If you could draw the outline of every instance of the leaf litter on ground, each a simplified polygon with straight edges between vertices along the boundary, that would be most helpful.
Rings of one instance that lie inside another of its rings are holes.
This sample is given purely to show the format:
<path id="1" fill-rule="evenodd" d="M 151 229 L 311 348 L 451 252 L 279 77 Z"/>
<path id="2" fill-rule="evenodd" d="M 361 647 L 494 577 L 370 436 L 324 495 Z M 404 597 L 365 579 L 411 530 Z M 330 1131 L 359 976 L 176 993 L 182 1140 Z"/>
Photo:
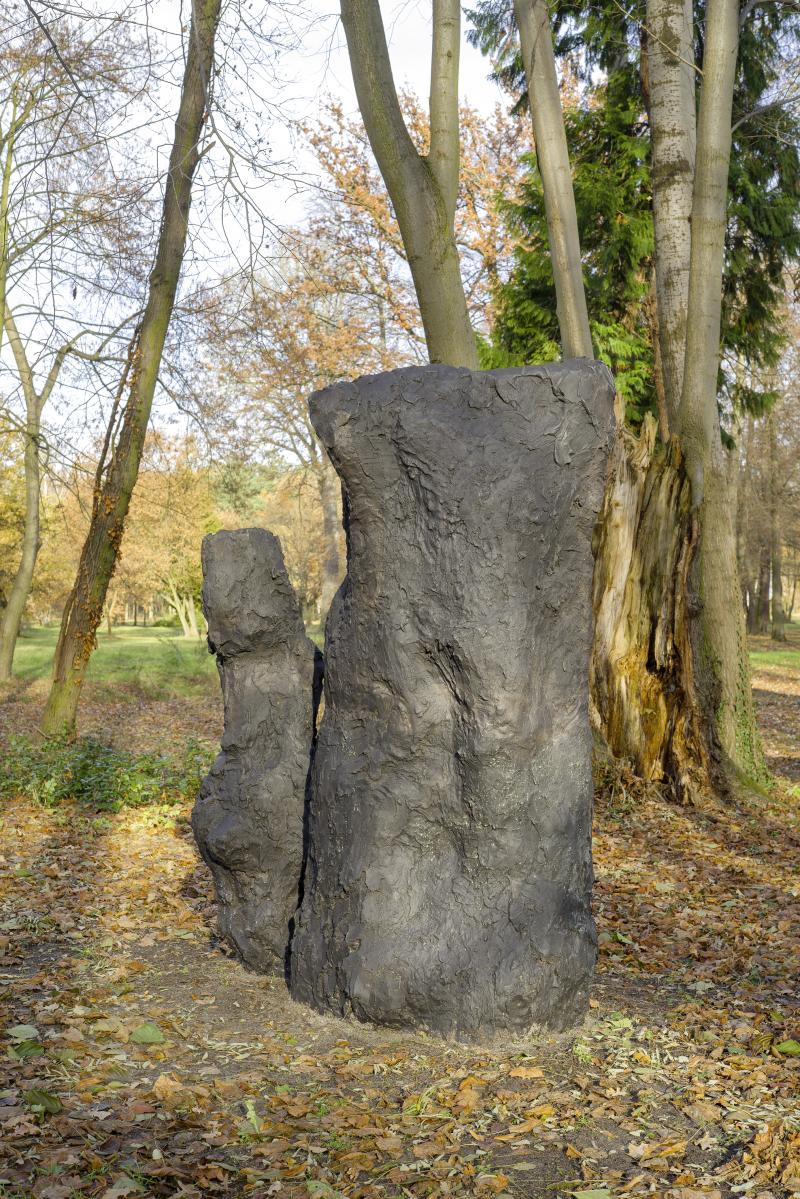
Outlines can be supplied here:
<path id="1" fill-rule="evenodd" d="M 456 1196 L 701 1199 L 780 1199 L 800 1193 L 800 902 L 798 802 L 790 784 L 764 796 L 742 790 L 728 799 L 679 808 L 620 768 L 597 792 L 595 851 L 599 962 L 589 1016 L 571 1035 L 481 1046 L 452 1044 L 326 1018 L 290 1001 L 282 981 L 259 978 L 243 969 L 215 939 L 211 884 L 191 842 L 187 803 L 96 814 L 84 805 L 41 806 L 21 798 L 3 805 L 0 877 L 0 1195 L 5 1199 L 118 1199 L 123 1196 L 375 1197 Z M 145 743 L 153 715 L 137 702 L 131 744 Z"/>

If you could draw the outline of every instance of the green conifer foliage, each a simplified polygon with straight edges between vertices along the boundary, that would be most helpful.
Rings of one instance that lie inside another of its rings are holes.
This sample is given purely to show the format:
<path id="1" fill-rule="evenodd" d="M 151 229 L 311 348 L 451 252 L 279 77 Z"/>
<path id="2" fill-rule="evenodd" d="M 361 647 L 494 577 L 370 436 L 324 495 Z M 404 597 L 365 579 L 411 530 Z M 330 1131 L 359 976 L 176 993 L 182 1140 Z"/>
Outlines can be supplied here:
<path id="1" fill-rule="evenodd" d="M 643 30 L 644 3 L 623 7 L 613 0 L 553 4 L 557 54 L 576 71 L 581 82 L 580 102 L 565 111 L 583 256 L 589 312 L 595 351 L 613 370 L 632 425 L 655 406 L 649 294 L 653 250 L 646 81 L 646 35 Z M 800 17 L 779 3 L 753 8 L 743 23 L 734 111 L 734 134 L 731 158 L 720 392 L 725 405 L 756 412 L 768 407 L 773 395 L 747 384 L 734 362 L 756 368 L 775 364 L 783 341 L 779 312 L 784 299 L 786 268 L 800 257 L 800 124 L 797 101 L 785 88 L 786 63 L 797 55 Z M 501 292 L 492 343 L 482 346 L 483 366 L 512 365 L 551 359 L 559 354 L 554 285 L 550 266 L 542 190 L 533 156 L 520 202 L 503 201 L 505 215 L 518 240 L 515 268 Z M 495 75 L 521 108 L 527 99 L 511 4 L 506 0 L 481 0 L 471 14 L 471 40 L 492 60 Z M 702 64 L 703 5 L 696 5 L 697 57 Z"/>

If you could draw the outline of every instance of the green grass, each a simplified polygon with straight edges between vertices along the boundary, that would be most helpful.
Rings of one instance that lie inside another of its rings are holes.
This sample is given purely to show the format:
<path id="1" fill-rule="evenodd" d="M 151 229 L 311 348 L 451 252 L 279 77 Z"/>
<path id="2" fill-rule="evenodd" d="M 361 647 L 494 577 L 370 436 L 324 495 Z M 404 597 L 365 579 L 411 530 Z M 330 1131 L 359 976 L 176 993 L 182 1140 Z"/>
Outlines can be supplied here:
<path id="1" fill-rule="evenodd" d="M 171 696 L 184 696 L 208 686 L 209 680 L 216 680 L 216 669 L 213 656 L 208 653 L 205 640 L 185 640 L 175 628 L 116 628 L 111 638 L 104 630 L 98 634 L 98 644 L 90 662 L 89 679 L 106 684 L 132 686 L 149 693 Z M 27 629 L 18 639 L 14 660 L 14 676 L 25 681 L 35 681 L 49 676 L 59 628 L 55 627 Z"/>
<path id="2" fill-rule="evenodd" d="M 90 663 L 89 678 L 98 683 L 131 686 L 148 693 L 170 696 L 185 696 L 206 688 L 210 680 L 216 683 L 215 659 L 207 651 L 205 640 L 191 641 L 183 638 L 178 629 L 162 628 L 121 627 L 115 629 L 111 637 L 103 630 L 98 635 L 98 644 Z M 57 626 L 25 630 L 18 641 L 14 661 L 14 675 L 25 682 L 49 677 L 58 631 Z M 800 628 L 795 623 L 788 628 L 791 645 L 783 646 L 764 639 L 756 646 L 751 646 L 750 656 L 753 667 L 768 666 L 800 670 Z M 318 646 L 322 644 L 322 628 L 309 622 L 306 630 Z"/>
<path id="3" fill-rule="evenodd" d="M 796 622 L 791 622 L 786 625 L 788 644 L 771 641 L 768 636 L 764 636 L 755 641 L 751 641 L 750 654 L 751 665 L 755 668 L 764 667 L 775 667 L 800 671 L 800 625 Z"/>
<path id="4" fill-rule="evenodd" d="M 800 670 L 800 650 L 788 648 L 779 649 L 773 650 L 751 650 L 750 655 L 751 664 L 755 667 L 773 666 L 796 670 Z"/>

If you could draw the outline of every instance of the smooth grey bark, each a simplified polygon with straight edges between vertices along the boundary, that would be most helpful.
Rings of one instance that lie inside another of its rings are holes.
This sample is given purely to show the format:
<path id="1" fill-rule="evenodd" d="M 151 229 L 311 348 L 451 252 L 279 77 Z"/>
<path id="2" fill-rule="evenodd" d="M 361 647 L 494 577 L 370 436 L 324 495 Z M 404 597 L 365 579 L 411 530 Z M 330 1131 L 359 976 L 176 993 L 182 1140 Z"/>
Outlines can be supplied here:
<path id="1" fill-rule="evenodd" d="M 562 352 L 565 358 L 593 356 L 592 344 L 582 272 L 580 245 L 570 163 L 555 64 L 549 7 L 546 0 L 515 0 L 514 6 L 519 32 L 533 126 L 536 154 L 543 187 L 549 242 L 555 285 Z"/>
<path id="2" fill-rule="evenodd" d="M 38 413 L 29 411 L 25 432 L 24 465 L 25 489 L 25 506 L 23 538 L 20 559 L 0 622 L 0 682 L 11 679 L 14 653 L 20 630 L 25 606 L 31 590 L 34 572 L 40 546 L 40 494 L 41 490 L 39 448 L 40 423 Z"/>
<path id="3" fill-rule="evenodd" d="M 696 508 L 704 501 L 704 471 L 718 456 L 715 449 L 721 445 L 717 395 L 721 326 L 722 286 L 731 139 L 731 118 L 738 45 L 738 0 L 709 0 L 706 20 L 704 65 L 698 117 L 696 157 L 691 214 L 691 241 L 687 308 L 686 347 L 679 427 L 687 454 L 693 489 L 693 503 Z"/>
<path id="4" fill-rule="evenodd" d="M 758 589 L 755 618 L 753 624 L 753 631 L 760 634 L 766 634 L 769 628 L 770 610 L 770 582 L 771 572 L 770 547 L 766 540 L 760 547 L 759 560 Z"/>
<path id="5" fill-rule="evenodd" d="M 292 946 L 291 985 L 294 997 L 339 1014 L 464 1037 L 541 1025 L 564 1028 L 583 1014 L 595 955 L 595 934 L 591 914 L 591 744 L 587 708 L 591 615 L 592 539 L 613 425 L 613 381 L 599 363 L 571 363 L 479 373 L 445 367 L 409 368 L 336 386 L 311 397 L 312 422 L 342 480 L 349 570 L 332 606 L 326 629 L 325 711 L 314 756 L 304 897 Z"/>
<path id="6" fill-rule="evenodd" d="M 739 34 L 739 0 L 709 0 L 707 5 L 692 209 L 687 329 L 682 396 L 678 429 L 691 483 L 693 513 L 699 532 L 697 556 L 692 578 L 700 603 L 695 643 L 703 709 L 708 713 L 725 757 L 748 777 L 763 777 L 765 769 L 755 717 L 736 558 L 736 496 L 734 464 L 721 439 L 717 391 L 720 350 L 722 290 L 730 154 L 732 135 L 731 119 Z"/>
<path id="7" fill-rule="evenodd" d="M 57 382 L 67 354 L 74 350 L 74 340 L 58 349 L 40 391 L 36 390 L 34 372 L 13 314 L 6 304 L 0 326 L 7 334 L 25 403 L 24 454 L 25 503 L 23 539 L 20 558 L 0 624 L 0 681 L 11 679 L 13 658 L 25 607 L 31 590 L 40 544 L 41 461 L 40 446 L 42 412 Z"/>
<path id="8" fill-rule="evenodd" d="M 470 324 L 454 233 L 454 215 L 458 181 L 458 55 L 460 8 L 457 0 L 434 0 L 433 12 L 434 28 L 431 74 L 431 137 L 430 156 L 420 155 L 411 139 L 398 102 L 378 0 L 341 0 L 341 12 L 357 99 L 368 138 L 395 211 L 416 292 L 431 361 L 477 368 L 476 340 Z"/>
<path id="9" fill-rule="evenodd" d="M 460 22 L 461 12 L 459 0 L 432 0 L 432 43 L 429 99 L 430 137 L 429 166 L 440 192 L 447 215 L 452 227 L 456 208 L 459 178 L 460 146 L 458 100 L 458 86 L 460 51 Z"/>
<path id="10" fill-rule="evenodd" d="M 692 0 L 648 0 L 646 10 L 647 55 L 651 138 L 654 238 L 658 249 L 655 256 L 657 339 L 669 429 L 677 427 L 682 395 L 686 341 L 693 190 L 696 147 L 696 75 L 694 55 Z"/>
<path id="11" fill-rule="evenodd" d="M 304 807 L 313 735 L 316 649 L 306 636 L 298 601 L 287 575 L 278 538 L 261 528 L 211 534 L 202 541 L 203 607 L 208 623 L 209 650 L 216 653 L 224 700 L 225 724 L 221 752 L 203 784 L 193 812 L 192 825 L 200 851 L 212 871 L 217 892 L 220 931 L 248 965 L 262 972 L 283 974 L 303 868 Z"/>
<path id="12" fill-rule="evenodd" d="M 767 428 L 769 443 L 769 481 L 771 584 L 771 637 L 777 641 L 786 641 L 785 616 L 783 603 L 781 508 L 776 419 L 776 415 L 774 411 L 769 414 L 767 421 Z"/>

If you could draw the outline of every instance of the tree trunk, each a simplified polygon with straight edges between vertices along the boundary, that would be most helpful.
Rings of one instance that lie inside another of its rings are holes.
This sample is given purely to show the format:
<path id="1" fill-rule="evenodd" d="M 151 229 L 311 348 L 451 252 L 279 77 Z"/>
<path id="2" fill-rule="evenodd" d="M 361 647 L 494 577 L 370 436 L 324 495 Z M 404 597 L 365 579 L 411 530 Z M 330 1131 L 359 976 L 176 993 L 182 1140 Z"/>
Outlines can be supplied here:
<path id="1" fill-rule="evenodd" d="M 323 557 L 322 584 L 320 598 L 323 625 L 332 600 L 342 580 L 343 572 L 340 550 L 340 538 L 341 522 L 338 503 L 339 483 L 327 461 L 322 464 L 317 476 L 323 520 Z"/>
<path id="2" fill-rule="evenodd" d="M 658 249 L 655 259 L 658 346 L 669 429 L 676 428 L 683 385 L 686 333 L 696 132 L 694 47 L 692 0 L 646 0 L 646 35 L 652 166 L 654 235 Z"/>
<path id="3" fill-rule="evenodd" d="M 9 592 L 0 627 L 0 683 L 11 679 L 13 658 L 25 607 L 31 588 L 35 566 L 40 544 L 40 491 L 41 487 L 39 449 L 39 416 L 29 411 L 25 434 L 24 466 L 25 480 L 25 509 L 23 541 L 20 562 Z"/>
<path id="4" fill-rule="evenodd" d="M 778 471 L 777 432 L 775 414 L 773 410 L 767 420 L 767 426 L 769 450 L 770 547 L 771 567 L 771 631 L 772 639 L 778 641 L 786 641 L 785 616 L 783 605 L 782 560 L 782 536 Z"/>
<path id="5" fill-rule="evenodd" d="M 341 0 L 341 15 L 347 43 L 355 89 L 366 132 L 394 208 L 417 295 L 430 361 L 477 368 L 477 343 L 470 324 L 453 227 L 458 178 L 458 56 L 460 17 L 459 0 L 433 0 L 433 49 L 431 65 L 431 143 L 429 157 L 420 156 L 408 132 L 398 102 L 378 0 Z"/>
<path id="6" fill-rule="evenodd" d="M 691 518 L 689 481 L 677 441 L 667 447 L 657 441 L 655 420 L 648 416 L 639 437 L 621 426 L 613 452 L 603 505 L 597 526 L 593 602 L 595 625 L 590 672 L 592 722 L 615 757 L 628 760 L 643 779 L 668 783 L 680 798 L 687 798 L 707 788 L 717 773 L 696 683 L 691 628 L 693 604 L 691 572 L 696 549 L 696 528 Z"/>
<path id="7" fill-rule="evenodd" d="M 107 597 L 105 608 L 105 614 L 107 630 L 107 634 L 109 637 L 113 636 L 113 622 L 118 600 L 118 592 L 116 590 Z"/>
<path id="8" fill-rule="evenodd" d="M 782 563 L 781 545 L 779 537 L 774 542 L 772 561 L 771 631 L 772 639 L 776 641 L 787 641 L 785 626 L 786 618 L 783 603 Z"/>
<path id="9" fill-rule="evenodd" d="M 769 628 L 770 606 L 770 581 L 771 569 L 769 544 L 765 542 L 760 547 L 758 586 L 752 631 L 762 635 L 766 634 Z"/>
<path id="10" fill-rule="evenodd" d="M 564 357 L 593 357 L 593 352 L 583 280 L 579 236 L 571 172 L 553 49 L 550 13 L 547 0 L 515 0 L 515 12 L 519 30 L 533 126 L 536 154 L 543 187 L 551 258 L 555 285 L 559 326 Z"/>
<path id="11" fill-rule="evenodd" d="M 47 736 L 74 729 L 78 703 L 108 587 L 115 568 L 130 499 L 136 481 L 166 335 L 172 313 L 186 244 L 193 177 L 200 157 L 200 140 L 205 120 L 214 63 L 214 41 L 222 0 L 198 0 L 193 4 L 187 55 L 180 103 L 165 190 L 161 228 L 154 267 L 150 279 L 147 303 L 129 361 L 129 393 L 118 442 L 112 453 L 105 481 L 98 481 L 90 526 L 82 552 L 77 576 L 64 612 L 54 662 L 52 686 L 42 719 L 42 730 Z"/>
<path id="12" fill-rule="evenodd" d="M 717 394 L 720 351 L 721 306 L 733 92 L 737 57 L 739 8 L 737 0 L 709 0 L 707 8 L 691 224 L 691 249 L 684 377 L 678 428 L 691 484 L 692 520 L 699 540 L 690 583 L 697 597 L 691 637 L 698 694 L 709 721 L 709 736 L 733 769 L 757 780 L 766 776 L 750 686 L 745 624 L 736 565 L 736 479 L 730 454 L 722 447 Z"/>
<path id="13" fill-rule="evenodd" d="M 184 605 L 184 599 L 177 591 L 174 585 L 170 582 L 168 585 L 168 590 L 165 594 L 165 598 L 168 604 L 176 614 L 180 623 L 183 637 L 187 639 L 190 635 L 190 629 Z"/>
<path id="14" fill-rule="evenodd" d="M 187 618 L 187 622 L 189 631 L 187 635 L 195 640 L 199 639 L 200 635 L 198 627 L 196 609 L 193 595 L 187 595 L 185 598 L 185 603 Z"/>

